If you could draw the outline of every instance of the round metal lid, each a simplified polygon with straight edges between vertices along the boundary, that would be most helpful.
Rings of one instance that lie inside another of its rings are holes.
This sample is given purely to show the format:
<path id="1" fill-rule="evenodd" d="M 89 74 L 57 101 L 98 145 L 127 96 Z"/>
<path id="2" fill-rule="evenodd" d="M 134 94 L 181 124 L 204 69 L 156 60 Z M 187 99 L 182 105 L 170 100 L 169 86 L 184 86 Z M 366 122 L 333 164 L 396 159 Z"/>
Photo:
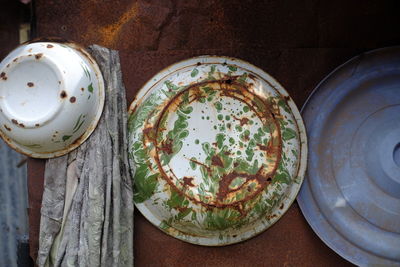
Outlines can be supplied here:
<path id="1" fill-rule="evenodd" d="M 137 207 L 148 220 L 165 232 L 184 241 L 204 245 L 226 245 L 247 239 L 266 229 L 280 218 L 294 200 L 302 182 L 306 163 L 306 138 L 300 114 L 285 90 L 268 74 L 250 64 L 234 58 L 204 56 L 186 60 L 172 65 L 152 78 L 140 91 L 136 100 L 131 104 L 129 122 L 129 146 L 130 156 L 136 166 L 134 199 Z"/>
<path id="2" fill-rule="evenodd" d="M 297 200 L 306 219 L 316 233 L 327 245 L 344 258 L 357 265 L 400 265 L 400 46 L 371 51 L 351 59 L 328 75 L 316 88 L 303 108 L 302 112 L 307 131 L 309 146 L 308 168 L 305 180 Z"/>

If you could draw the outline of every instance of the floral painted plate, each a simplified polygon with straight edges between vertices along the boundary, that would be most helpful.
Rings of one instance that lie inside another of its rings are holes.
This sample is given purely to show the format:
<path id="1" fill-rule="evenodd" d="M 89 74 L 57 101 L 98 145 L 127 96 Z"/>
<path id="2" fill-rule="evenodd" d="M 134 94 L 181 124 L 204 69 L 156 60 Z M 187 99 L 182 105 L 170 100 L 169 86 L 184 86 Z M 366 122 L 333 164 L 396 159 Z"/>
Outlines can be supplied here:
<path id="1" fill-rule="evenodd" d="M 137 207 L 148 220 L 165 232 L 179 239 L 196 244 L 212 246 L 227 245 L 245 240 L 267 229 L 281 217 L 294 200 L 302 183 L 306 166 L 307 148 L 304 126 L 297 107 L 280 84 L 265 72 L 246 62 L 233 58 L 210 56 L 202 56 L 177 63 L 162 71 L 145 84 L 130 107 L 129 124 L 129 151 L 131 161 L 136 167 L 134 178 L 134 200 Z"/>

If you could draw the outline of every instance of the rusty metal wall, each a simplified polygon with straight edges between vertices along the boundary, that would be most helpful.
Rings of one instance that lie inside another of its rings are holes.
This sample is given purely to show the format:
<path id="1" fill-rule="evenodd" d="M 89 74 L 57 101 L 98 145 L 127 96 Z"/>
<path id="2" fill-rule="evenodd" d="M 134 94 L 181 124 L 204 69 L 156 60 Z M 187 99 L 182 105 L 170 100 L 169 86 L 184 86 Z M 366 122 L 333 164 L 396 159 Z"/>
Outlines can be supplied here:
<path id="1" fill-rule="evenodd" d="M 39 36 L 58 36 L 87 45 L 95 43 L 119 50 L 128 103 L 134 99 L 136 93 L 144 83 L 159 71 L 171 64 L 189 57 L 206 54 L 232 56 L 247 60 L 271 74 L 285 87 L 299 108 L 320 80 L 338 65 L 366 50 L 400 43 L 400 28 L 393 25 L 400 25 L 400 2 L 385 0 L 320 1 L 316 0 L 293 1 L 289 0 L 151 0 L 37 0 L 37 31 Z M 267 231 L 248 241 L 235 245 L 218 248 L 201 247 L 185 243 L 167 236 L 154 227 L 136 211 L 135 216 L 135 262 L 137 266 L 188 266 L 192 265 L 225 266 L 257 266 L 261 265 L 278 266 L 287 265 L 329 266 L 349 264 L 324 245 L 312 231 L 304 219 L 296 202 L 283 218 Z M 36 255 L 39 227 L 39 215 L 43 181 L 43 160 L 29 160 L 30 216 L 32 255 Z"/>

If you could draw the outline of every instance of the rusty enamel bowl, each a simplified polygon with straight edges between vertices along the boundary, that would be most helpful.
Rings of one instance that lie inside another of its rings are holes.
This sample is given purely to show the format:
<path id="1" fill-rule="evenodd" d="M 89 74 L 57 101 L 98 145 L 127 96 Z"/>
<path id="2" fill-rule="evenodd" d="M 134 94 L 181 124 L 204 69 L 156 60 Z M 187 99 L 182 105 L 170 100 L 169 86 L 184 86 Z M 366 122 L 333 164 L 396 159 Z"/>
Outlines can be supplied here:
<path id="1" fill-rule="evenodd" d="M 0 134 L 7 144 L 16 150 L 31 157 L 42 158 L 49 158 L 63 155 L 80 145 L 90 134 L 94 129 L 101 115 L 104 103 L 104 85 L 102 76 L 98 66 L 88 53 L 77 45 L 70 43 L 42 42 L 37 42 L 19 46 L 6 57 L 0 64 Z"/>
<path id="2" fill-rule="evenodd" d="M 134 200 L 137 207 L 148 220 L 165 232 L 184 241 L 201 245 L 216 246 L 231 244 L 247 239 L 267 229 L 282 216 L 294 200 L 300 188 L 306 167 L 307 149 L 304 127 L 298 109 L 281 85 L 265 72 L 250 64 L 234 58 L 204 56 L 183 61 L 169 67 L 152 78 L 140 91 L 137 98 L 130 107 L 129 126 L 129 149 L 132 165 L 137 167 L 134 176 Z"/>

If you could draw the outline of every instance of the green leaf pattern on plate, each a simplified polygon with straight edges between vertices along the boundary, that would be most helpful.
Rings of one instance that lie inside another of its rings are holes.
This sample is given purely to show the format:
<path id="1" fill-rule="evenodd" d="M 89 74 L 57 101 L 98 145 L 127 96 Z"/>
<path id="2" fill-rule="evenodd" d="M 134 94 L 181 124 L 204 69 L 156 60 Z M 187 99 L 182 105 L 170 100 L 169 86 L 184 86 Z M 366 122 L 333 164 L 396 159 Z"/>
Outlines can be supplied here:
<path id="1" fill-rule="evenodd" d="M 197 234 L 205 237 L 216 230 L 224 238 L 229 238 L 232 229 L 239 229 L 253 223 L 261 217 L 268 221 L 273 219 L 284 197 L 288 187 L 296 177 L 292 177 L 298 165 L 299 153 L 297 126 L 293 121 L 290 109 L 286 102 L 280 95 L 270 93 L 262 98 L 253 98 L 254 111 L 245 105 L 238 110 L 233 110 L 231 115 L 226 115 L 227 103 L 221 103 L 221 93 L 206 82 L 217 80 L 222 76 L 222 72 L 229 73 L 231 77 L 236 77 L 238 84 L 245 85 L 252 79 L 247 72 L 240 70 L 235 65 L 217 66 L 211 63 L 191 68 L 187 75 L 192 79 L 203 76 L 205 84 L 197 89 L 196 94 L 190 93 L 189 84 L 183 86 L 176 84 L 177 76 L 171 76 L 159 82 L 158 90 L 154 90 L 130 115 L 128 121 L 128 129 L 130 136 L 130 157 L 137 167 L 134 179 L 134 203 L 149 205 L 155 201 L 170 211 L 170 216 L 165 214 L 159 227 L 170 234 L 187 239 L 187 235 Z M 273 138 L 278 132 L 282 138 L 281 157 L 275 173 L 270 182 L 263 188 L 261 193 L 238 206 L 228 204 L 244 200 L 257 188 L 258 184 L 239 175 L 227 185 L 228 192 L 237 192 L 232 197 L 218 200 L 221 187 L 221 178 L 233 172 L 256 176 L 261 169 L 273 167 L 273 162 L 263 160 L 267 147 L 276 145 Z M 215 137 L 213 141 L 193 140 L 191 145 L 201 152 L 188 156 L 186 146 L 191 139 L 193 118 L 199 123 L 214 119 L 195 111 L 193 100 L 202 107 L 212 108 L 215 112 L 215 127 L 209 130 Z M 195 173 L 199 179 L 184 176 L 181 180 L 165 182 L 161 169 L 151 156 L 157 148 L 162 169 L 170 174 L 169 166 L 175 158 L 188 165 L 187 172 Z M 256 112 L 264 113 L 269 111 L 265 109 L 265 102 L 269 104 L 276 117 L 277 125 L 265 123 L 247 115 Z M 197 198 L 205 204 L 216 203 L 229 205 L 224 208 L 205 208 L 187 197 Z M 170 99 L 175 99 L 180 104 L 174 109 L 162 112 Z M 159 131 L 149 127 L 158 123 L 158 129 L 166 129 Z M 236 133 L 238 138 L 231 138 L 232 131 Z M 248 190 L 237 190 L 245 185 Z M 179 190 L 185 191 L 186 198 Z M 156 142 L 160 148 L 154 147 Z M 226 68 L 220 72 L 219 68 Z M 189 185 L 195 185 L 192 189 Z"/>

